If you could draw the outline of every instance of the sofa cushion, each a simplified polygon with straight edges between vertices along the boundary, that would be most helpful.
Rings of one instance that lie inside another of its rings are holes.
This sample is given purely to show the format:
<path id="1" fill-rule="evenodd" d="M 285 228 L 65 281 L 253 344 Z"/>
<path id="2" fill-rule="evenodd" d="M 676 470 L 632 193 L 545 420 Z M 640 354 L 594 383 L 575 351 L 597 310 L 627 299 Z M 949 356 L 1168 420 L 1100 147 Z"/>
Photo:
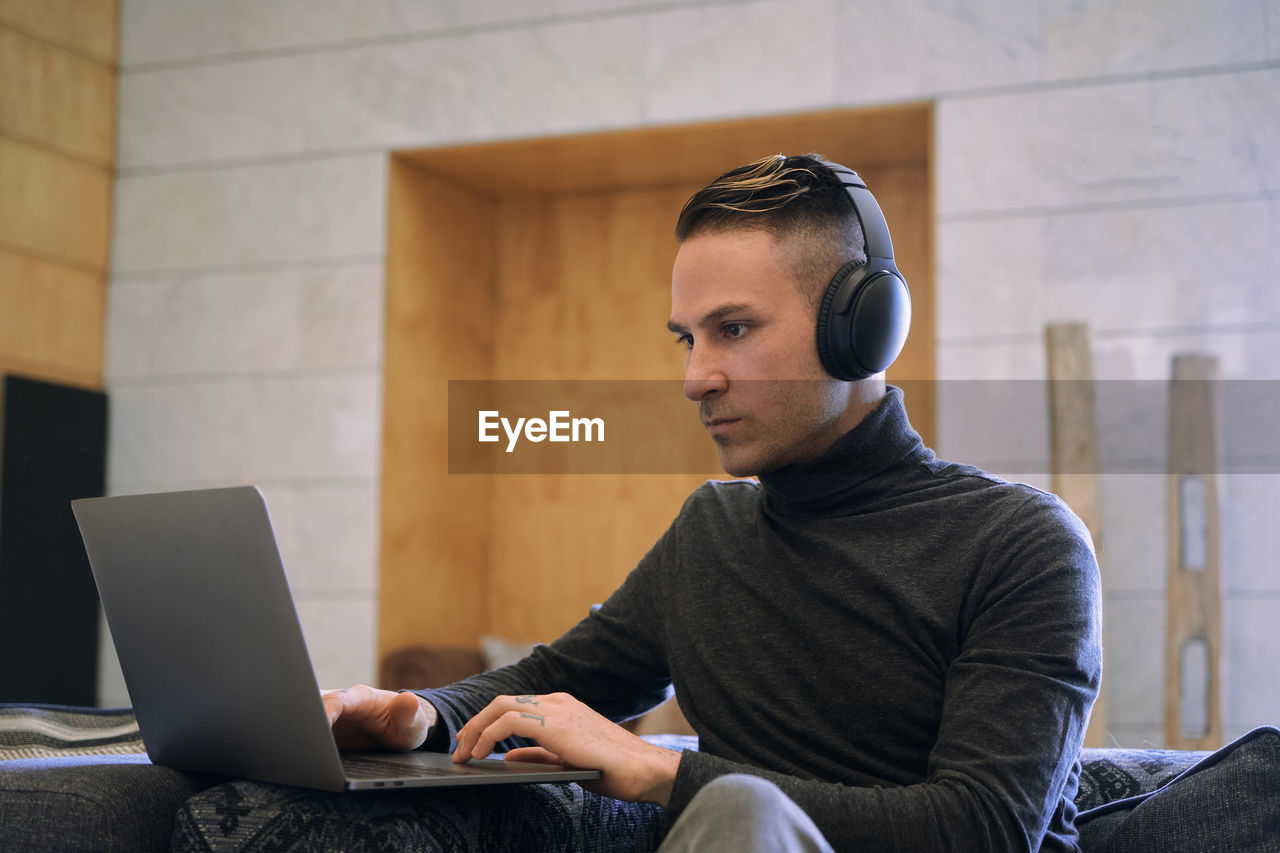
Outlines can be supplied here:
<path id="1" fill-rule="evenodd" d="M 178 808 L 189 797 L 219 780 L 152 765 L 145 754 L 120 754 L 21 759 L 0 762 L 0 850 L 85 851 L 168 851 Z"/>
<path id="2" fill-rule="evenodd" d="M 1083 851 L 1113 853 L 1136 853 L 1150 851 L 1222 851 L 1226 853 L 1274 853 L 1280 849 L 1280 729 L 1262 726 L 1208 756 L 1155 791 L 1111 802 L 1078 815 L 1076 822 Z"/>
<path id="3" fill-rule="evenodd" d="M 1082 767 L 1075 802 L 1077 809 L 1082 812 L 1113 802 L 1153 792 L 1183 773 L 1211 754 L 1207 752 L 1147 749 L 1092 749 L 1082 749 L 1080 759 Z"/>
<path id="4" fill-rule="evenodd" d="M 152 765 L 143 751 L 143 744 L 133 713 L 127 709 L 108 710 L 47 705 L 0 705 L 0 850 L 48 850 L 141 851 L 169 849 L 177 808 L 191 795 L 220 780 Z"/>

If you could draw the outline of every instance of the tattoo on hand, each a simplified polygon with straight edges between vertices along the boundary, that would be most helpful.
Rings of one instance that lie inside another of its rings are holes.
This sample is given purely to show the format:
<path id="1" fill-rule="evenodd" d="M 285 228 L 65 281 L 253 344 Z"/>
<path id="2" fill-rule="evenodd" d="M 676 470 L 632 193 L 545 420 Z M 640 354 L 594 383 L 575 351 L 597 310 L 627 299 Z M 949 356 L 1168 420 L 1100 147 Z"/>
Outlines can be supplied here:
<path id="1" fill-rule="evenodd" d="M 539 703 L 536 696 L 531 695 L 523 695 L 514 697 L 516 702 L 522 704 L 529 704 L 538 705 Z"/>
<path id="2" fill-rule="evenodd" d="M 530 713 L 522 712 L 521 715 L 523 718 L 527 718 L 537 720 L 544 728 L 546 724 L 544 716 Z"/>

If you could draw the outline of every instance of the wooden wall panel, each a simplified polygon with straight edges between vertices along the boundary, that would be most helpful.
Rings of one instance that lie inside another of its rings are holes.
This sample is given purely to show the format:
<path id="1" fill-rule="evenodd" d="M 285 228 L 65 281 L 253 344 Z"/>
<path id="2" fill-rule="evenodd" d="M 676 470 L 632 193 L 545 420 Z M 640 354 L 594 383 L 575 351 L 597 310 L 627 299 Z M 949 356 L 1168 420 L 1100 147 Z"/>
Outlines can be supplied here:
<path id="1" fill-rule="evenodd" d="M 670 380 L 678 396 L 684 360 L 666 330 L 675 217 L 690 194 L 723 170 L 771 151 L 820 151 L 865 173 L 889 219 L 901 268 L 912 286 L 915 310 L 912 339 L 890 378 L 920 380 L 908 397 L 913 421 L 928 440 L 931 435 L 934 332 L 930 112 L 926 105 L 770 119 L 405 153 L 393 167 L 389 254 L 384 463 L 382 631 L 380 651 L 420 641 L 469 645 L 484 630 L 523 640 L 549 641 L 586 614 L 588 606 L 607 597 L 669 524 L 686 496 L 706 475 L 441 475 L 445 462 L 435 455 L 446 403 L 423 382 L 450 378 Z M 491 286 L 484 296 L 454 286 L 460 277 Z"/>
<path id="2" fill-rule="evenodd" d="M 0 249 L 0 353 L 0 372 L 11 372 L 90 387 L 100 387 L 102 380 L 104 300 L 105 296 L 104 277 L 99 274 L 67 267 Z"/>
<path id="3" fill-rule="evenodd" d="M 0 136 L 0 183 L 4 197 L 0 205 L 0 246 L 58 261 L 88 270 L 105 270 L 108 260 L 111 178 L 110 171 Z"/>
<path id="4" fill-rule="evenodd" d="M 106 274 L 109 254 L 116 78 L 118 0 L 0 0 L 0 371 L 94 388 L 102 386 Z"/>
<path id="5" fill-rule="evenodd" d="M 119 0 L 0 0 L 0 23 L 21 30 L 58 45 L 112 64 L 116 64 L 118 48 Z"/>
<path id="6" fill-rule="evenodd" d="M 492 352 L 494 203 L 491 198 L 401 160 L 393 160 L 389 176 L 389 200 L 383 454 L 379 647 L 382 653 L 416 643 L 471 644 L 484 629 L 490 559 L 488 547 L 490 477 L 448 475 L 448 379 L 488 379 Z"/>
<path id="7" fill-rule="evenodd" d="M 670 307 L 670 271 L 678 247 L 673 234 L 675 216 L 696 185 L 652 189 L 520 196 L 502 202 L 499 231 L 500 260 L 494 376 L 503 378 L 611 380 L 623 387 L 629 379 L 665 379 L 674 398 L 682 394 L 683 356 L 665 327 Z M 585 615 L 589 606 L 605 599 L 667 527 L 687 494 L 705 478 L 704 474 L 606 476 L 530 475 L 498 477 L 490 516 L 492 567 L 489 607 L 489 629 L 523 640 L 550 641 Z M 696 409 L 689 403 L 687 417 L 696 420 Z"/>
<path id="8" fill-rule="evenodd" d="M 112 163 L 115 101 L 115 72 L 110 66 L 57 48 L 13 30 L 0 28 L 0 132 L 107 167 Z"/>

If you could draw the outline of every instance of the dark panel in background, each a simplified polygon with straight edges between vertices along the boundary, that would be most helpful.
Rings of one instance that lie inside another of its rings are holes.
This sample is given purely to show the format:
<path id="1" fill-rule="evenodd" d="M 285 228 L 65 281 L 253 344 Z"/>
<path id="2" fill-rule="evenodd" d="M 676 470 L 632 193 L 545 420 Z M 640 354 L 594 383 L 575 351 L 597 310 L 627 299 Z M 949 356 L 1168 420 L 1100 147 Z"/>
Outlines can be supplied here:
<path id="1" fill-rule="evenodd" d="M 69 501 L 104 494 L 107 397 L 102 393 L 7 375 L 0 390 L 0 410 L 3 414 L 0 445 L 0 701 L 38 702 L 83 705 L 95 705 L 98 656 L 98 596 Z"/>

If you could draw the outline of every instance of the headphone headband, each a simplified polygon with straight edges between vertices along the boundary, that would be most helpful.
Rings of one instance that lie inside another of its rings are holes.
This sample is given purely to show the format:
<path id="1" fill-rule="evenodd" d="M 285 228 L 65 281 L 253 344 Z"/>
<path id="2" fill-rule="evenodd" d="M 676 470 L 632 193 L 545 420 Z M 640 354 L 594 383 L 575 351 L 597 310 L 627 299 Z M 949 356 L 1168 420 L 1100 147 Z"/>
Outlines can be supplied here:
<path id="1" fill-rule="evenodd" d="M 892 261 L 894 257 L 892 242 L 885 219 L 877 201 L 867 188 L 865 181 L 854 171 L 837 164 L 831 164 L 831 171 L 849 195 L 864 236 L 864 246 L 868 259 L 879 259 Z"/>

